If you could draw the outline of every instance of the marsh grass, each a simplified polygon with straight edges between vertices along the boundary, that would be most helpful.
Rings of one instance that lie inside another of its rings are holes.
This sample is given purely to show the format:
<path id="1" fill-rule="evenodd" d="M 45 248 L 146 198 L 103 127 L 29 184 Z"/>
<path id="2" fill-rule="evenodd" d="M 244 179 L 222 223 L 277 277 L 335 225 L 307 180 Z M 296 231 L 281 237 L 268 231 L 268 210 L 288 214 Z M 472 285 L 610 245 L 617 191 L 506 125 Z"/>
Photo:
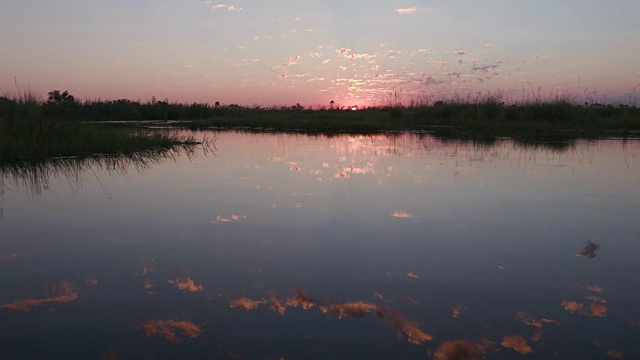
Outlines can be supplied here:
<path id="1" fill-rule="evenodd" d="M 392 131 L 413 130 L 446 133 L 472 133 L 477 135 L 514 136 L 601 136 L 609 132 L 629 133 L 640 130 L 640 109 L 626 106 L 586 106 L 573 104 L 563 99 L 541 102 L 509 105 L 505 105 L 492 97 L 480 102 L 471 103 L 459 102 L 440 102 L 433 105 L 381 107 L 368 108 L 356 111 L 344 110 L 326 110 L 254 109 L 236 109 L 221 116 L 213 116 L 207 119 L 185 122 L 181 124 L 194 129 L 211 128 L 246 128 L 255 129 L 347 132 Z"/>
<path id="2" fill-rule="evenodd" d="M 0 160 L 44 158 L 54 156 L 85 156 L 96 153 L 120 154 L 134 152 L 156 147 L 165 148 L 178 144 L 194 142 L 193 138 L 184 138 L 173 133 L 118 127 L 111 125 L 89 123 L 94 121 L 177 120 L 171 125 L 192 129 L 247 129 L 259 131 L 282 131 L 344 133 L 361 133 L 385 131 L 422 131 L 445 137 L 497 137 L 502 136 L 558 140 L 608 136 L 614 133 L 618 136 L 637 135 L 640 130 L 640 109 L 635 106 L 591 103 L 582 102 L 582 98 L 568 94 L 551 94 L 545 98 L 537 92 L 522 102 L 513 102 L 506 92 L 481 93 L 440 98 L 422 96 L 403 103 L 402 96 L 396 93 L 380 105 L 354 111 L 338 105 L 327 107 L 280 106 L 266 107 L 258 106 L 246 107 L 235 105 L 182 104 L 154 100 L 145 102 L 125 100 L 105 101 L 79 101 L 62 97 L 62 101 L 41 101 L 32 92 L 26 91 L 14 96 L 0 96 Z"/>
<path id="3" fill-rule="evenodd" d="M 195 140 L 191 137 L 185 137 L 174 133 L 146 130 L 133 131 L 106 125 L 86 123 L 74 118 L 57 118 L 44 115 L 47 104 L 42 102 L 32 93 L 27 91 L 16 96 L 0 96 L 0 161 L 32 160 L 58 156 L 87 156 L 93 154 L 127 154 L 157 148 L 165 149 L 180 144 L 195 144 Z"/>

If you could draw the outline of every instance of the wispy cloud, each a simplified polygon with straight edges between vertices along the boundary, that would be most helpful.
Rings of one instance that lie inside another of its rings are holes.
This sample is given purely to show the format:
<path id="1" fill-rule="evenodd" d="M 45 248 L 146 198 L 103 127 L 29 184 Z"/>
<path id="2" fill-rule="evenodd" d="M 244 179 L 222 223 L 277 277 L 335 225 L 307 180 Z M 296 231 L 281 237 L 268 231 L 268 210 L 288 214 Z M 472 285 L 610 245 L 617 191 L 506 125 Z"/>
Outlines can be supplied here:
<path id="1" fill-rule="evenodd" d="M 466 55 L 471 54 L 471 51 L 464 50 L 460 50 L 458 51 L 450 51 L 445 53 L 447 54 L 462 55 Z"/>
<path id="2" fill-rule="evenodd" d="M 414 7 L 409 7 L 411 8 L 398 8 L 394 10 L 397 13 L 403 15 L 412 14 L 416 12 L 418 8 Z"/>
<path id="3" fill-rule="evenodd" d="M 243 10 L 244 9 L 240 7 L 240 8 L 233 5 L 221 4 L 216 4 L 211 7 L 211 8 L 213 11 L 222 10 L 226 9 L 227 11 L 232 12 L 238 12 Z"/>
<path id="4" fill-rule="evenodd" d="M 301 56 L 300 55 L 296 55 L 298 56 L 289 57 L 286 59 L 286 63 L 285 63 L 282 65 L 289 66 L 294 65 L 298 63 L 298 62 L 301 58 Z"/>

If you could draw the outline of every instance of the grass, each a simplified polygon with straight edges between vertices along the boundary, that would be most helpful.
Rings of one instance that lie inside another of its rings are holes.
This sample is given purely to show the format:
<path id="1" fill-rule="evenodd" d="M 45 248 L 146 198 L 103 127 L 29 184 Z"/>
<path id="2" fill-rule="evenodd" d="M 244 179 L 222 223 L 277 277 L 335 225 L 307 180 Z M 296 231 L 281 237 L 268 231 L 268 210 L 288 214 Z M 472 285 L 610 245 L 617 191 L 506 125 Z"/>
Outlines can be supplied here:
<path id="1" fill-rule="evenodd" d="M 236 105 L 182 104 L 153 99 L 144 103 L 122 99 L 113 101 L 91 100 L 79 101 L 66 92 L 52 91 L 47 101 L 42 101 L 28 91 L 16 96 L 0 96 L 0 161 L 20 159 L 36 159 L 57 156 L 85 156 L 97 153 L 117 154 L 134 152 L 156 147 L 166 148 L 179 144 L 193 143 L 193 139 L 156 131 L 123 129 L 89 122 L 113 120 L 177 120 L 171 125 L 194 129 L 248 129 L 257 130 L 337 133 L 341 132 L 360 133 L 384 131 L 411 131 L 430 132 L 437 136 L 462 138 L 507 136 L 515 138 L 560 140 L 609 136 L 613 133 L 620 136 L 637 135 L 640 130 L 640 107 L 623 105 L 579 103 L 577 98 L 569 96 L 535 96 L 525 102 L 505 104 L 505 96 L 500 92 L 466 97 L 458 96 L 439 101 L 423 98 L 411 101 L 407 107 L 398 101 L 390 101 L 384 105 L 356 110 L 333 107 L 305 108 L 301 105 L 273 107 L 244 107 Z"/>
<path id="2" fill-rule="evenodd" d="M 267 128 L 276 130 L 335 131 L 347 132 L 416 130 L 443 131 L 484 135 L 518 136 L 522 135 L 537 136 L 548 136 L 559 132 L 588 135 L 601 135 L 611 131 L 628 133 L 640 130 L 640 108 L 624 106 L 591 106 L 575 105 L 561 100 L 556 101 L 513 105 L 506 105 L 491 101 L 475 103 L 440 103 L 436 105 L 406 107 L 402 106 L 369 108 L 356 111 L 346 110 L 327 110 L 255 109 L 250 108 L 228 109 L 225 113 L 213 115 L 207 119 L 184 122 L 183 125 L 194 129 L 240 127 L 255 129 Z"/>
<path id="3" fill-rule="evenodd" d="M 41 101 L 33 94 L 28 92 L 12 97 L 5 96 L 0 98 L 0 161 L 5 162 L 40 159 L 65 156 L 86 156 L 94 154 L 126 154 L 153 149 L 166 149 L 179 144 L 187 145 L 196 143 L 193 138 L 185 137 L 173 133 L 145 130 L 132 131 L 105 125 L 87 123 L 75 118 L 58 118 L 44 114 L 49 104 Z M 60 108 L 69 104 L 58 104 Z"/>

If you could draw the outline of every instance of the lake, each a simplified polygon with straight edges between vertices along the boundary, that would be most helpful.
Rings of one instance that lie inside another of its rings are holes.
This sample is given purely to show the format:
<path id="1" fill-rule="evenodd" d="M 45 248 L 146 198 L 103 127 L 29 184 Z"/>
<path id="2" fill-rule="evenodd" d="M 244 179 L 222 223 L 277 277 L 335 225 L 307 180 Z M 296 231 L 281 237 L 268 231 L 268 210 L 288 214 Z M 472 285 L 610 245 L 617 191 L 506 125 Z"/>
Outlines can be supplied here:
<path id="1" fill-rule="evenodd" d="M 0 174 L 0 352 L 5 359 L 58 358 L 105 359 L 518 359 L 640 359 L 640 141 L 615 139 L 586 140 L 564 143 L 530 143 L 506 138 L 480 142 L 436 138 L 430 134 L 316 135 L 224 131 L 196 133 L 212 141 L 209 147 L 152 158 L 87 160 L 61 159 L 31 167 L 5 167 Z"/>

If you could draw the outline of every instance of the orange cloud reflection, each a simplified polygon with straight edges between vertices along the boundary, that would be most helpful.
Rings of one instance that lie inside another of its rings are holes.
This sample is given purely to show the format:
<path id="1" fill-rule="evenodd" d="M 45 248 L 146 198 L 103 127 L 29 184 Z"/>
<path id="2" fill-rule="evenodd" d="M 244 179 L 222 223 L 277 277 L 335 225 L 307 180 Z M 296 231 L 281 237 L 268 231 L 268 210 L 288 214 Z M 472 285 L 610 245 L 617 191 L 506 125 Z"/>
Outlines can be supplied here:
<path id="1" fill-rule="evenodd" d="M 501 344 L 504 347 L 512 349 L 517 352 L 525 355 L 533 352 L 533 349 L 528 345 L 526 341 L 522 336 L 516 335 L 507 336 L 505 335 Z"/>
<path id="2" fill-rule="evenodd" d="M 195 339 L 201 335 L 202 329 L 197 325 L 191 322 L 187 321 L 161 320 L 153 320 L 138 326 L 138 327 L 146 332 L 147 336 L 153 336 L 157 335 L 163 338 L 167 342 L 173 344 L 177 344 L 181 341 L 176 334 L 176 330 L 180 330 L 184 336 Z"/>
<path id="3" fill-rule="evenodd" d="M 532 326 L 539 328 L 542 328 L 543 325 L 542 322 L 535 319 L 523 312 L 518 312 L 516 315 L 518 319 L 520 319 L 524 324 Z"/>
<path id="4" fill-rule="evenodd" d="M 465 309 L 460 305 L 459 304 L 453 307 L 452 308 L 452 318 L 457 319 L 459 319 L 462 313 Z"/>
<path id="5" fill-rule="evenodd" d="M 413 216 L 412 214 L 406 211 L 397 211 L 393 213 L 392 216 L 396 218 L 412 218 Z"/>
<path id="6" fill-rule="evenodd" d="M 179 289 L 188 292 L 198 292 L 203 290 L 203 286 L 201 285 L 196 285 L 194 281 L 190 278 L 188 277 L 186 278 L 180 278 L 173 280 L 168 280 L 168 283 L 173 284 Z"/>
<path id="7" fill-rule="evenodd" d="M 583 315 L 595 317 L 603 317 L 607 316 L 608 308 L 604 305 L 597 303 L 590 303 L 585 306 L 585 304 L 572 301 L 563 300 L 562 305 L 566 311 L 572 312 L 577 312 Z"/>
<path id="8" fill-rule="evenodd" d="M 308 310 L 312 308 L 316 301 L 311 297 L 304 293 L 303 289 L 296 289 L 296 297 L 287 299 L 286 306 L 292 307 L 296 307 L 301 306 L 304 310 Z"/>
<path id="9" fill-rule="evenodd" d="M 605 354 L 610 357 L 615 358 L 621 358 L 625 357 L 624 352 L 616 350 L 610 349 Z"/>
<path id="10" fill-rule="evenodd" d="M 480 346 L 467 341 L 448 341 L 440 344 L 436 350 L 433 359 L 436 360 L 478 360 L 482 358 L 484 351 Z"/>
<path id="11" fill-rule="evenodd" d="M 578 303 L 578 302 L 563 300 L 562 305 L 566 311 L 572 312 L 580 312 L 584 309 L 584 304 Z"/>
<path id="12" fill-rule="evenodd" d="M 333 304 L 329 306 L 329 309 L 337 314 L 339 319 L 341 319 L 346 316 L 354 318 L 362 318 L 368 313 L 375 311 L 378 307 L 374 304 L 361 301 L 356 302 L 352 302 L 340 304 Z"/>
<path id="13" fill-rule="evenodd" d="M 46 292 L 53 294 L 55 294 L 58 288 L 57 294 L 58 295 L 40 299 L 27 299 L 13 303 L 7 304 L 0 306 L 0 309 L 16 311 L 26 311 L 33 307 L 41 306 L 46 304 L 71 302 L 78 299 L 78 293 L 75 285 L 67 280 L 63 280 L 60 284 L 60 286 L 56 286 L 55 282 L 46 283 Z"/>
<path id="14" fill-rule="evenodd" d="M 599 304 L 598 304 L 593 303 L 589 304 L 589 313 L 587 313 L 587 315 L 597 317 L 603 317 L 607 316 L 607 310 L 608 310 L 606 306 Z"/>
<path id="15" fill-rule="evenodd" d="M 259 305 L 266 304 L 266 302 L 264 299 L 256 300 L 252 300 L 248 298 L 238 298 L 240 299 L 235 299 L 230 302 L 229 307 L 233 309 L 240 309 L 248 311 L 257 308 Z"/>
<path id="16" fill-rule="evenodd" d="M 13 253 L 8 255 L 3 255 L 5 254 L 0 253 L 0 261 L 7 260 L 9 260 L 14 259 L 18 257 L 18 255 L 17 253 Z"/>
<path id="17" fill-rule="evenodd" d="M 375 311 L 377 316 L 387 321 L 390 326 L 395 329 L 399 338 L 401 337 L 403 333 L 408 336 L 408 341 L 413 344 L 418 345 L 433 339 L 433 336 L 425 333 L 413 322 L 405 318 L 395 310 L 390 308 L 379 308 Z"/>
<path id="18" fill-rule="evenodd" d="M 271 303 L 270 310 L 276 312 L 282 316 L 284 315 L 286 310 L 286 306 L 283 306 L 278 299 L 277 300 L 276 294 L 273 290 L 268 292 L 269 298 L 269 302 Z"/>

